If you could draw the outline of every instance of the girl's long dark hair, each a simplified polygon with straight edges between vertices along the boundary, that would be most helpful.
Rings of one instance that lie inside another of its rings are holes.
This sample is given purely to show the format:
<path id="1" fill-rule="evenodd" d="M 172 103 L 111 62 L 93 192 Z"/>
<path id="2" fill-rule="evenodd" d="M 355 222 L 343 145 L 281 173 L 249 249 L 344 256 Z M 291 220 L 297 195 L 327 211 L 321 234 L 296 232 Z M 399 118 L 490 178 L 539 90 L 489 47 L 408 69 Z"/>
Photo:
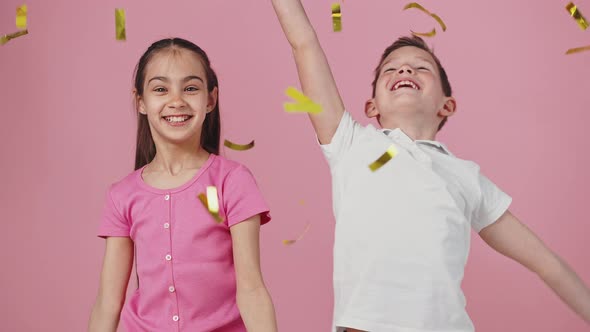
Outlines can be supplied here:
<path id="1" fill-rule="evenodd" d="M 134 86 L 137 92 L 136 102 L 137 104 L 137 97 L 143 96 L 144 91 L 145 73 L 146 67 L 155 54 L 160 51 L 172 48 L 176 48 L 185 49 L 193 52 L 199 56 L 205 68 L 208 91 L 210 94 L 218 85 L 218 81 L 216 73 L 212 68 L 208 56 L 200 47 L 189 41 L 179 38 L 170 38 L 160 40 L 152 44 L 141 57 L 135 69 L 134 78 Z M 146 115 L 137 112 L 137 117 L 138 121 L 137 132 L 135 166 L 135 170 L 139 169 L 152 161 L 156 153 L 156 149 Z M 206 115 L 202 128 L 200 140 L 202 148 L 212 154 L 219 154 L 220 142 L 220 131 L 221 125 L 219 109 L 219 98 L 213 110 Z"/>

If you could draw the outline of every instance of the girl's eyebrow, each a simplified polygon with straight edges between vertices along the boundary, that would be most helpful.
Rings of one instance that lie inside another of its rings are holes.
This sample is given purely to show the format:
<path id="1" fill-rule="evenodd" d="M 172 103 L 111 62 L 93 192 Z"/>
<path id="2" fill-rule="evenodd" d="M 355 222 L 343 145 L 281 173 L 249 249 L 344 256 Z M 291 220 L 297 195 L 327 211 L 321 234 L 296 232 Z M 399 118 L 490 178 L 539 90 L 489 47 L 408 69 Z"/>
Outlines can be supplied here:
<path id="1" fill-rule="evenodd" d="M 192 76 L 188 76 L 183 79 L 184 82 L 187 82 L 194 79 L 198 80 L 204 83 L 204 81 L 201 77 L 194 75 L 190 75 Z M 159 80 L 164 82 L 168 82 L 170 81 L 167 77 L 161 76 L 155 76 L 148 81 L 148 85 L 151 81 L 155 80 Z"/>

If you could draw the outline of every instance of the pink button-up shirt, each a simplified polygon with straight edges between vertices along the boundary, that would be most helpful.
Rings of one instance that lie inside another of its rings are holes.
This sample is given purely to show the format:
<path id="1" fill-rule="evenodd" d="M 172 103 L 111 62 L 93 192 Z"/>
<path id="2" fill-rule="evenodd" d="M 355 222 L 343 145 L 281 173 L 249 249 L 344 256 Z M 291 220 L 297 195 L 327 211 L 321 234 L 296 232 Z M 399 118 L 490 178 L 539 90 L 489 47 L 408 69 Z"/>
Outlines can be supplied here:
<path id="1" fill-rule="evenodd" d="M 143 167 L 111 186 L 107 196 L 104 212 L 98 235 L 102 237 L 116 236 L 132 238 L 135 245 L 135 256 L 139 287 L 127 301 L 120 319 L 128 332 L 143 331 L 188 331 L 193 332 L 208 331 L 231 332 L 246 331 L 236 304 L 236 284 L 230 227 L 260 213 L 262 224 L 270 220 L 269 210 L 249 170 L 236 162 L 211 154 L 207 161 L 190 181 L 177 188 L 164 190 L 154 188 L 146 184 L 141 177 Z M 225 220 L 218 224 L 198 198 L 199 193 L 206 193 L 207 186 L 215 186 L 218 191 L 220 214 Z"/>

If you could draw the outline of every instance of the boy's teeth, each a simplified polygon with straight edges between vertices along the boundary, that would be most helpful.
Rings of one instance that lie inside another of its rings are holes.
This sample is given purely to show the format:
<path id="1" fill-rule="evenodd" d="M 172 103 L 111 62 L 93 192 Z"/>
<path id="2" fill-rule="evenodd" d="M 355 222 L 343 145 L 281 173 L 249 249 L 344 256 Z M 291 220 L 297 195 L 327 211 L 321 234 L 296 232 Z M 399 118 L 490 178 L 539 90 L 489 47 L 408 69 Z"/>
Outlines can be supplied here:
<path id="1" fill-rule="evenodd" d="M 401 86 L 408 86 L 414 89 L 418 89 L 418 88 L 414 83 L 410 81 L 404 80 L 405 81 L 401 81 L 395 84 L 394 89 L 395 90 L 396 90 Z"/>

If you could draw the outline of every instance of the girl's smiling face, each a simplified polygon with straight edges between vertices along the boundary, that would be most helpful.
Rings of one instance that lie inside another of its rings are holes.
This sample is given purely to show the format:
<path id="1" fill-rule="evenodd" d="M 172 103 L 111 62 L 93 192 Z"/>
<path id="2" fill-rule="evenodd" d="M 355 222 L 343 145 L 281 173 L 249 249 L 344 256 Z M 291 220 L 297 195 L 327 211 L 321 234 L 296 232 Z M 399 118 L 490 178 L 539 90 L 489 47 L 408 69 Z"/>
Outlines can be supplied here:
<path id="1" fill-rule="evenodd" d="M 167 142 L 177 144 L 193 141 L 199 145 L 203 122 L 207 113 L 213 110 L 217 101 L 217 87 L 209 93 L 207 87 L 207 78 L 206 71 L 200 56 L 189 50 L 177 48 L 169 48 L 153 55 L 146 67 L 143 88 L 143 95 L 137 97 L 138 112 L 147 116 L 153 139 L 156 144 Z"/>

